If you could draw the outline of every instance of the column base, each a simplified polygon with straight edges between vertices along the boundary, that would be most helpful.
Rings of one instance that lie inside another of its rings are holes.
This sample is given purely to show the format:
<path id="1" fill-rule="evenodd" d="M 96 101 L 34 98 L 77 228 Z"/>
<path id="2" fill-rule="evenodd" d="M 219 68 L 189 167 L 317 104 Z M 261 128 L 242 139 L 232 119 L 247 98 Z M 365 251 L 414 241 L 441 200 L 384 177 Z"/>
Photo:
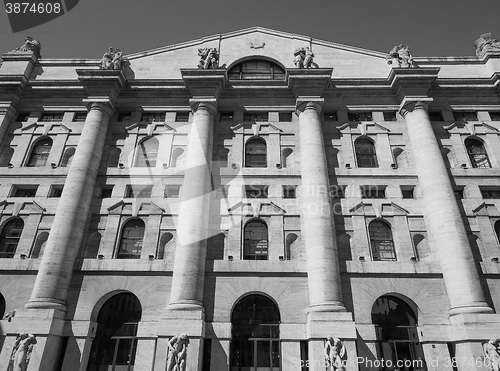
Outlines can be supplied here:
<path id="1" fill-rule="evenodd" d="M 328 302 L 317 304 L 311 305 L 308 310 L 309 314 L 311 312 L 346 312 L 346 309 L 341 301 L 334 301 L 332 302 Z"/>
<path id="2" fill-rule="evenodd" d="M 475 303 L 468 306 L 454 307 L 449 310 L 449 315 L 452 316 L 463 314 L 475 314 L 473 313 L 482 314 L 492 314 L 494 313 L 492 308 L 488 306 L 488 304 L 484 302 L 479 302 L 481 303 Z"/>
<path id="3" fill-rule="evenodd" d="M 53 299 L 34 299 L 36 300 L 31 300 L 26 303 L 25 305 L 25 309 L 32 309 L 53 310 L 64 311 L 64 313 L 67 309 L 67 308 L 64 301 L 61 301 Z"/>

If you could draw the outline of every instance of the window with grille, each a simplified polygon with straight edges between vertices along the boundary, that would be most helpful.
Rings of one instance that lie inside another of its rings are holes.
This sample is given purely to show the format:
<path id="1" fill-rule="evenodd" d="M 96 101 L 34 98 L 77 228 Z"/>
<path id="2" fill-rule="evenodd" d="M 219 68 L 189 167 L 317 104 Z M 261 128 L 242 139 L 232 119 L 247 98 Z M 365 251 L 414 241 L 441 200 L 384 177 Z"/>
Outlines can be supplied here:
<path id="1" fill-rule="evenodd" d="M 40 118 L 39 121 L 42 122 L 61 122 L 63 119 L 63 115 L 65 115 L 61 112 L 56 112 L 52 113 L 43 113 Z"/>
<path id="2" fill-rule="evenodd" d="M 456 121 L 478 121 L 477 112 L 471 111 L 455 111 L 456 112 L 453 112 L 455 122 Z"/>
<path id="3" fill-rule="evenodd" d="M 245 112 L 243 121 L 246 122 L 265 122 L 269 121 L 269 119 L 268 112 Z"/>
<path id="4" fill-rule="evenodd" d="M 159 143 L 155 137 L 151 137 L 147 139 L 140 142 L 137 149 L 135 165 L 137 167 L 155 167 L 157 158 Z"/>
<path id="5" fill-rule="evenodd" d="M 276 64 L 269 61 L 263 60 L 248 60 L 237 65 L 230 69 L 228 73 L 228 78 L 231 80 L 284 80 L 285 76 L 285 71 L 280 67 Z"/>
<path id="6" fill-rule="evenodd" d="M 385 222 L 381 220 L 375 220 L 369 223 L 369 234 L 371 246 L 373 260 L 396 260 L 396 256 L 392 234 L 390 226 Z"/>
<path id="7" fill-rule="evenodd" d="M 144 234 L 145 226 L 144 222 L 140 219 L 132 219 L 125 224 L 123 228 L 118 251 L 116 258 L 121 259 L 139 259 L 141 254 L 143 243 L 143 238 Z"/>
<path id="8" fill-rule="evenodd" d="M 266 143 L 263 139 L 259 138 L 255 138 L 250 140 L 246 143 L 245 156 L 245 167 L 258 167 L 263 168 L 267 167 L 267 148 Z"/>
<path id="9" fill-rule="evenodd" d="M 468 153 L 471 164 L 473 168 L 490 168 L 491 166 L 486 150 L 482 142 L 476 139 L 470 138 L 465 139 L 465 145 Z"/>
<path id="10" fill-rule="evenodd" d="M 348 121 L 372 121 L 372 113 L 370 112 L 348 112 Z"/>
<path id="11" fill-rule="evenodd" d="M 0 258 L 13 258 L 16 250 L 19 243 L 22 232 L 24 227 L 24 221 L 20 218 L 16 218 L 16 219 L 9 221 L 4 227 L 0 235 Z"/>
<path id="12" fill-rule="evenodd" d="M 164 122 L 165 120 L 165 112 L 146 112 L 142 114 L 141 121 L 144 122 Z"/>
<path id="13" fill-rule="evenodd" d="M 38 140 L 33 147 L 31 154 L 26 166 L 31 167 L 41 167 L 45 166 L 51 150 L 53 141 L 49 138 L 43 138 L 45 139 Z"/>
<path id="14" fill-rule="evenodd" d="M 246 224 L 244 230 L 244 247 L 243 260 L 268 260 L 268 230 L 267 226 L 263 221 L 259 220 L 252 220 Z"/>
<path id="15" fill-rule="evenodd" d="M 355 149 L 357 164 L 358 167 L 363 168 L 374 168 L 378 167 L 378 163 L 377 158 L 376 151 L 374 143 L 370 140 L 365 138 L 360 138 L 355 141 L 354 146 L 355 144 Z"/>
<path id="16" fill-rule="evenodd" d="M 268 190 L 269 186 L 267 185 L 247 185 L 249 186 L 245 186 L 245 194 L 246 198 L 267 198 L 268 196 Z"/>

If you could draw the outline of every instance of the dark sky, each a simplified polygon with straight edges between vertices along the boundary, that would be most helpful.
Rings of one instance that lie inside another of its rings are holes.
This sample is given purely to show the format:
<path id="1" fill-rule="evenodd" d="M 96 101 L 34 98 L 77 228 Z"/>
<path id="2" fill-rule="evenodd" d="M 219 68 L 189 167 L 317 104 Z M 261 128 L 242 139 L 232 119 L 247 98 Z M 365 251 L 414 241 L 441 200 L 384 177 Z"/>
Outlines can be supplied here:
<path id="1" fill-rule="evenodd" d="M 258 26 L 305 35 L 315 38 L 387 53 L 395 44 L 409 45 L 414 56 L 475 56 L 474 42 L 482 33 L 491 32 L 495 38 L 500 39 L 500 0 L 280 0 L 207 0 L 203 1 L 179 0 L 80 0 L 79 4 L 67 14 L 41 26 L 14 34 L 11 30 L 5 12 L 0 12 L 0 53 L 9 51 L 23 44 L 25 36 L 29 35 L 42 42 L 42 55 L 46 58 L 99 58 L 110 46 L 121 49 L 128 54 L 254 26 Z"/>

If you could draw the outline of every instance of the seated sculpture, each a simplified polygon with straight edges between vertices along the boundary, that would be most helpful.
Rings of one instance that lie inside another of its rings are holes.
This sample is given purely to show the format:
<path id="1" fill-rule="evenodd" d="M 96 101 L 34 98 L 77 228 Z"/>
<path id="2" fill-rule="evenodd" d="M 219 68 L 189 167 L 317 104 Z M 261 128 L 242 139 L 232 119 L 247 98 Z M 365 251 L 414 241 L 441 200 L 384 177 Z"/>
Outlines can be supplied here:
<path id="1" fill-rule="evenodd" d="M 39 41 L 36 40 L 29 36 L 28 37 L 27 36 L 23 45 L 12 51 L 15 52 L 33 52 L 37 58 L 41 58 L 41 54 L 40 53 L 41 49 L 41 45 Z"/>
<path id="2" fill-rule="evenodd" d="M 487 33 L 482 35 L 476 40 L 474 44 L 476 47 L 476 56 L 481 57 L 487 53 L 500 53 L 500 42 L 496 39 L 491 37 L 491 33 Z"/>
<path id="3" fill-rule="evenodd" d="M 123 56 L 123 52 L 119 49 L 115 49 L 110 47 L 108 51 L 102 56 L 100 68 L 106 70 L 117 70 L 122 69 L 123 65 L 126 63 L 127 59 Z"/>

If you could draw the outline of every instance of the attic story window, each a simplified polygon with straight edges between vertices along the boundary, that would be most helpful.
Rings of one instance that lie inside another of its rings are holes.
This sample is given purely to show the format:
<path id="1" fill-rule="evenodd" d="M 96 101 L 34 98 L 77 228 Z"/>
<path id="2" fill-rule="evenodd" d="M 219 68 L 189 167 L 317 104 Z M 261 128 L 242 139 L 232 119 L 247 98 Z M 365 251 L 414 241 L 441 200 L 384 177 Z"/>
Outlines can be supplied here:
<path id="1" fill-rule="evenodd" d="M 284 80 L 285 74 L 284 70 L 276 64 L 269 61 L 263 60 L 249 60 L 241 63 L 237 65 L 230 69 L 228 76 L 230 80 Z"/>

